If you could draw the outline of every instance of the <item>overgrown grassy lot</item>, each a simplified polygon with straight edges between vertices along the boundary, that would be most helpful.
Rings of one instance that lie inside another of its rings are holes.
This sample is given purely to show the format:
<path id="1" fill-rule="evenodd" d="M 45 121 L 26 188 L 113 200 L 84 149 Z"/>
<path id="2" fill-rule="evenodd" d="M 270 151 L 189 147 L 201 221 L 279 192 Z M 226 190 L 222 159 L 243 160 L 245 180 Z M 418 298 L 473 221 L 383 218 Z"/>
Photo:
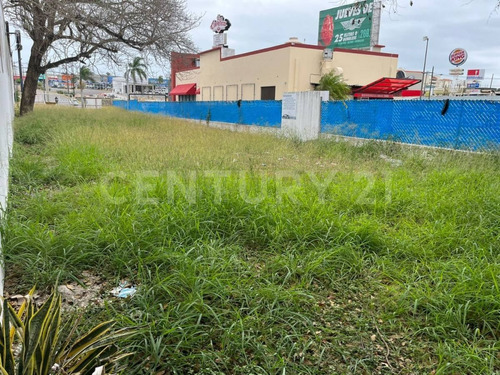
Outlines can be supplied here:
<path id="1" fill-rule="evenodd" d="M 3 230 L 8 292 L 26 292 L 35 283 L 46 291 L 58 283 L 82 279 L 83 271 L 104 277 L 111 289 L 125 278 L 139 287 L 136 295 L 126 300 L 111 299 L 103 306 L 89 306 L 86 316 L 91 320 L 117 319 L 121 326 L 137 326 L 140 333 L 124 345 L 136 354 L 128 360 L 129 374 L 500 374 L 500 156 L 496 154 L 475 154 L 406 147 L 395 144 L 367 143 L 361 146 L 326 140 L 303 143 L 262 135 L 234 133 L 185 122 L 111 109 L 91 111 L 58 108 L 40 110 L 17 120 L 9 208 Z"/>

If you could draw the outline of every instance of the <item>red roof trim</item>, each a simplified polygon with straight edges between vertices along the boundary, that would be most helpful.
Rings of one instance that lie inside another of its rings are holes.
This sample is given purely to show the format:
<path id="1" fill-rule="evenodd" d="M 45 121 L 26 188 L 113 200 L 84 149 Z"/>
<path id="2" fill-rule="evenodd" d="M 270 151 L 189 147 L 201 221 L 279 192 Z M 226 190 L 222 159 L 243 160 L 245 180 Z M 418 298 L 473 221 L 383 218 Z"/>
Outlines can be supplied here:
<path id="1" fill-rule="evenodd" d="M 283 44 L 275 46 L 257 50 L 244 53 L 238 55 L 230 56 L 223 58 L 222 57 L 221 47 L 212 48 L 212 49 L 201 52 L 200 55 L 208 53 L 219 50 L 220 54 L 220 60 L 223 61 L 240 58 L 272 51 L 290 47 L 301 48 L 316 50 L 322 50 L 326 49 L 322 46 L 306 44 L 299 43 L 293 42 L 288 42 Z M 361 50 L 357 50 L 341 48 L 335 48 L 334 52 L 348 53 L 366 55 L 388 57 L 397 58 L 400 56 L 397 54 L 378 52 Z"/>
<path id="2" fill-rule="evenodd" d="M 221 50 L 221 47 L 216 47 L 214 48 L 213 48 L 209 50 L 204 51 L 199 53 L 199 55 L 202 55 L 213 51 L 220 50 Z"/>
<path id="3" fill-rule="evenodd" d="M 398 58 L 399 56 L 398 54 L 394 54 L 379 52 L 361 50 L 357 50 L 341 48 L 336 48 L 332 51 L 335 53 L 336 52 L 351 53 L 356 54 L 371 55 L 376 56 L 391 57 Z"/>
<path id="4" fill-rule="evenodd" d="M 301 48 L 316 50 L 324 50 L 324 47 L 321 46 L 305 44 L 293 42 L 287 42 L 287 43 L 275 46 L 257 50 L 232 56 L 227 56 L 229 57 L 222 58 L 222 52 L 220 52 L 220 60 L 223 61 L 240 58 L 249 56 L 268 52 L 281 49 L 290 47 Z M 221 50 L 220 46 L 200 53 L 200 55 L 212 52 L 217 50 Z"/>

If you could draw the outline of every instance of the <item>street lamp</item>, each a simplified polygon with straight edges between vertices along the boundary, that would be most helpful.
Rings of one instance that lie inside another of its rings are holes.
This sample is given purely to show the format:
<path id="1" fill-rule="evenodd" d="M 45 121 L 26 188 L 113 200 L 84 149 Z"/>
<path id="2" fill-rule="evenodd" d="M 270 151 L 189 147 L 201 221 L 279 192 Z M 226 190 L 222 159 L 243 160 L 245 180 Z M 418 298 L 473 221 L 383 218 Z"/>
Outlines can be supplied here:
<path id="1" fill-rule="evenodd" d="M 429 39 L 427 36 L 424 36 L 423 39 L 426 43 L 425 55 L 424 60 L 423 70 L 422 77 L 420 94 L 420 98 L 421 100 L 423 93 L 424 83 L 426 72 L 425 74 L 427 56 Z"/>

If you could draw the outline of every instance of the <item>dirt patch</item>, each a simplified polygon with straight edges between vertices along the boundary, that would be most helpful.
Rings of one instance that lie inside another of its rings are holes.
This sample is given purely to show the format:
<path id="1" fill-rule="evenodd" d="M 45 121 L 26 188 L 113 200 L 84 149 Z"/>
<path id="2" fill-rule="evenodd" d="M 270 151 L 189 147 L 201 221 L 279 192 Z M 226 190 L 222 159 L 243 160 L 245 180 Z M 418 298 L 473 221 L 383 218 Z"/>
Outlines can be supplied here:
<path id="1" fill-rule="evenodd" d="M 102 306 L 106 295 L 107 283 L 97 275 L 94 275 L 87 271 L 82 272 L 82 279 L 80 283 L 74 282 L 67 283 L 60 285 L 57 289 L 62 299 L 63 310 L 81 309 L 90 305 L 97 306 Z M 6 290 L 5 295 L 11 305 L 16 309 L 26 300 L 27 295 L 15 294 L 11 295 Z M 36 303 L 39 305 L 46 301 L 50 294 L 43 292 L 35 292 L 33 297 Z M 6 285 L 6 289 L 9 290 L 8 285 Z"/>

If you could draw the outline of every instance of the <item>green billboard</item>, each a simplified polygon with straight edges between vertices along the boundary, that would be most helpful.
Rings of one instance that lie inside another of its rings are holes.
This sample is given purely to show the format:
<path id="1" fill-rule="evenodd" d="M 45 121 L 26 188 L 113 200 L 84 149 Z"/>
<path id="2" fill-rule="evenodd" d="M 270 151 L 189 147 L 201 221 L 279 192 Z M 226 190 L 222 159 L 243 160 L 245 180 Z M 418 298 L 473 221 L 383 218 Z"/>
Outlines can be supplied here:
<path id="1" fill-rule="evenodd" d="M 371 37 L 374 12 L 374 0 L 356 1 L 351 4 L 321 11 L 319 17 L 319 21 L 318 44 L 326 48 L 343 48 L 354 49 L 367 48 L 371 47 Z"/>

